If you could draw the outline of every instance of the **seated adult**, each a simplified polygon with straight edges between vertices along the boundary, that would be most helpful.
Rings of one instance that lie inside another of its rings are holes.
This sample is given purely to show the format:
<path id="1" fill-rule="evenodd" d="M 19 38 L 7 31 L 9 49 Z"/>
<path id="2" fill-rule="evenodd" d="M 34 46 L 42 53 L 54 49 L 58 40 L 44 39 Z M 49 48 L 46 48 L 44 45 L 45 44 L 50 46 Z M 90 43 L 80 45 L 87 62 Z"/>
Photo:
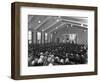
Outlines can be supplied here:
<path id="1" fill-rule="evenodd" d="M 37 61 L 38 63 L 38 58 L 36 58 L 31 62 L 32 66 L 37 66 L 38 65 Z"/>
<path id="2" fill-rule="evenodd" d="M 75 54 L 74 59 L 74 60 L 76 64 L 80 64 L 80 55 L 79 54 Z"/>
<path id="3" fill-rule="evenodd" d="M 65 64 L 69 64 L 69 58 L 66 58 L 65 60 Z"/>
<path id="4" fill-rule="evenodd" d="M 48 66 L 53 66 L 53 64 L 51 63 L 49 63 Z"/>
<path id="5" fill-rule="evenodd" d="M 81 62 L 81 64 L 83 64 L 87 63 L 87 58 L 83 55 L 80 56 Z"/>
<path id="6" fill-rule="evenodd" d="M 64 65 L 64 59 L 60 59 L 60 64 L 63 65 Z"/>
<path id="7" fill-rule="evenodd" d="M 40 64 L 40 66 L 43 65 L 43 61 L 44 63 L 43 58 L 45 57 L 41 55 L 37 62 L 39 66 Z"/>
<path id="8" fill-rule="evenodd" d="M 60 63 L 60 59 L 57 55 L 57 57 L 55 57 L 55 63 L 58 64 Z"/>

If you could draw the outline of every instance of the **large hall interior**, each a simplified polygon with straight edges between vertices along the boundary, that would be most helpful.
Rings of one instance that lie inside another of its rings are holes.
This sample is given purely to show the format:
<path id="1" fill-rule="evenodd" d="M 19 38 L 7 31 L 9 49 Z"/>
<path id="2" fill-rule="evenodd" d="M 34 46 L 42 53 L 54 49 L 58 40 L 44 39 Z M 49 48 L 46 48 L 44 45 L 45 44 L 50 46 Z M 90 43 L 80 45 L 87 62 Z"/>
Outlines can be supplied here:
<path id="1" fill-rule="evenodd" d="M 47 66 L 64 65 L 68 65 L 83 64 L 87 64 L 88 62 L 88 19 L 87 17 L 83 17 L 65 16 L 57 16 L 39 15 L 28 15 L 28 66 Z"/>

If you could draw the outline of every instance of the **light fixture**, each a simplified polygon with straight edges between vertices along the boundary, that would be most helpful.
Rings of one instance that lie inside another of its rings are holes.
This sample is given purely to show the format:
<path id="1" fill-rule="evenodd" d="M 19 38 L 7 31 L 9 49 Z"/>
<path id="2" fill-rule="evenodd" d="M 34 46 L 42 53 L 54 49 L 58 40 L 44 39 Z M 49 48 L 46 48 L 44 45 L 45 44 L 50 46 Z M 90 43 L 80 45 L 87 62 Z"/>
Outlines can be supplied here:
<path id="1" fill-rule="evenodd" d="M 83 26 L 83 24 L 80 25 Z"/>
<path id="2" fill-rule="evenodd" d="M 38 22 L 39 23 L 41 23 L 40 19 Z"/>
<path id="3" fill-rule="evenodd" d="M 59 20 L 60 19 L 57 19 L 57 23 Z"/>
<path id="4" fill-rule="evenodd" d="M 55 28 L 58 29 L 58 27 Z"/>
<path id="5" fill-rule="evenodd" d="M 41 31 L 44 32 L 44 30 Z"/>
<path id="6" fill-rule="evenodd" d="M 70 26 L 73 27 L 72 23 Z"/>
<path id="7" fill-rule="evenodd" d="M 66 24 L 66 27 L 68 27 L 68 24 Z"/>
<path id="8" fill-rule="evenodd" d="M 86 32 L 86 30 L 82 30 L 85 32 Z"/>

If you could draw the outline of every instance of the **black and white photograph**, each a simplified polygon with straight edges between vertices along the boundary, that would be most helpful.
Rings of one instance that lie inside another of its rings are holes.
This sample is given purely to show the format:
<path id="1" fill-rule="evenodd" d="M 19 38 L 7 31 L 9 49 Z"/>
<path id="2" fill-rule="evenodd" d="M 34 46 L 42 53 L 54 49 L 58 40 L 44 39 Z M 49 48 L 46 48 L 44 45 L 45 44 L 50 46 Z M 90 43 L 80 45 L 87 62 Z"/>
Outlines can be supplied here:
<path id="1" fill-rule="evenodd" d="M 45 78 L 75 76 L 92 75 L 96 75 L 97 73 L 97 22 L 97 7 L 87 6 L 67 5 L 48 4 L 30 3 L 26 3 L 14 2 L 16 3 L 12 3 L 12 57 L 12 78 L 17 79 L 26 79 Z"/>
<path id="2" fill-rule="evenodd" d="M 72 16 L 59 16 L 41 15 L 28 15 L 28 49 L 28 65 L 29 67 L 40 66 L 48 66 L 65 65 L 72 65 L 87 64 L 88 62 L 88 28 L 88 17 Z"/>

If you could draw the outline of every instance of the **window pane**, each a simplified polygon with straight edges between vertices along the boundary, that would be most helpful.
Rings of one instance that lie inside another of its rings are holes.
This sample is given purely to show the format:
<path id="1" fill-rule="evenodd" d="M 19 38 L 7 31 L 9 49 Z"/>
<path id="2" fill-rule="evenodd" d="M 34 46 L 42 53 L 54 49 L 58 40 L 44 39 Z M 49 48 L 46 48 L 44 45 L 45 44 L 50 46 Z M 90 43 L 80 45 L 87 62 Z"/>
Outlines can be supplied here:
<path id="1" fill-rule="evenodd" d="M 33 34 L 31 33 L 33 32 L 29 31 L 29 35 Z"/>
<path id="2" fill-rule="evenodd" d="M 32 40 L 32 31 L 29 31 L 28 34 L 28 40 Z"/>
<path id="3" fill-rule="evenodd" d="M 45 33 L 45 40 L 47 40 L 47 33 Z"/>
<path id="4" fill-rule="evenodd" d="M 41 32 L 37 32 L 37 43 L 39 43 L 40 45 L 41 41 Z"/>
<path id="5" fill-rule="evenodd" d="M 41 40 L 41 32 L 37 32 L 37 40 Z"/>
<path id="6" fill-rule="evenodd" d="M 31 34 L 30 36 L 29 34 L 29 40 L 33 39 L 32 38 Z"/>
<path id="7" fill-rule="evenodd" d="M 29 40 L 29 44 L 33 43 L 31 42 L 33 41 Z"/>
<path id="8" fill-rule="evenodd" d="M 70 34 L 70 40 L 75 40 L 76 36 L 76 34 Z"/>

